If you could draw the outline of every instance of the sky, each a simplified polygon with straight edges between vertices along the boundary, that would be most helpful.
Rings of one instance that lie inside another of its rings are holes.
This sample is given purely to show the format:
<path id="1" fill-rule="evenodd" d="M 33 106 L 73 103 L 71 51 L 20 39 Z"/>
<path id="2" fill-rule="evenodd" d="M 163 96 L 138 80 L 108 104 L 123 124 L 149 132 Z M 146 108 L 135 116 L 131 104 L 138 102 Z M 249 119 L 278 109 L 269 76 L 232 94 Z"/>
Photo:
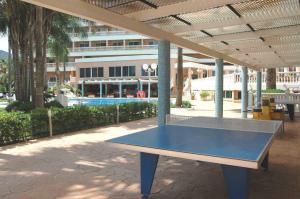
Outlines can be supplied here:
<path id="1" fill-rule="evenodd" d="M 8 50 L 8 38 L 6 36 L 2 37 L 0 35 L 0 50 L 3 50 L 7 52 Z"/>

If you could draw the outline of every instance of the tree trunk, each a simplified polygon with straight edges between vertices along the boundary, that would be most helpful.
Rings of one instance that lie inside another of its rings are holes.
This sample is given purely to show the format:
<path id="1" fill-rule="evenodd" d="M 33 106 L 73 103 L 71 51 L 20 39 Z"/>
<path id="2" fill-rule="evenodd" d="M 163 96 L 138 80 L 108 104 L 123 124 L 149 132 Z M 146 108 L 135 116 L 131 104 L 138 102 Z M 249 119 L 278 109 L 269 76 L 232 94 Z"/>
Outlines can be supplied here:
<path id="1" fill-rule="evenodd" d="M 8 54 L 9 52 L 8 57 L 8 81 L 9 91 L 8 89 L 9 93 L 9 99 L 10 99 L 12 92 L 12 71 L 11 56 L 11 39 L 10 32 L 8 29 Z"/>
<path id="2" fill-rule="evenodd" d="M 34 105 L 35 103 L 35 89 L 34 84 L 35 80 L 34 69 L 34 63 L 33 46 L 34 34 L 31 34 L 30 38 L 29 47 L 29 62 L 30 72 L 29 76 L 30 82 L 30 89 L 31 101 Z"/>
<path id="3" fill-rule="evenodd" d="M 266 89 L 276 89 L 276 69 L 274 68 L 269 68 L 268 70 L 267 68 L 266 75 Z"/>
<path id="4" fill-rule="evenodd" d="M 182 52 L 182 48 L 178 48 L 178 56 L 177 73 L 177 81 L 176 79 L 177 84 L 176 89 L 177 87 L 176 98 L 176 107 L 181 107 L 182 105 L 183 86 L 183 67 Z"/>
<path id="5" fill-rule="evenodd" d="M 42 64 L 44 63 L 43 58 L 43 42 L 44 40 L 43 35 L 44 37 L 43 30 L 43 8 L 37 6 L 36 9 L 36 26 L 35 31 L 36 51 L 36 91 L 35 106 L 38 107 L 43 107 L 44 105 L 44 97 L 43 93 L 44 89 L 44 76 L 45 66 Z"/>

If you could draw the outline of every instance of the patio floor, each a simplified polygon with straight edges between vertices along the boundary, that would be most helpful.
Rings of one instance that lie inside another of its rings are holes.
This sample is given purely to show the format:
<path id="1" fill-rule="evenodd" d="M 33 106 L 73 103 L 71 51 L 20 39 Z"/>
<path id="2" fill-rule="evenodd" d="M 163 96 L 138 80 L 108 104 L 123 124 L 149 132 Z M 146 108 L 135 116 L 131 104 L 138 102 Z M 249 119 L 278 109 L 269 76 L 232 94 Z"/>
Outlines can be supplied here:
<path id="1" fill-rule="evenodd" d="M 109 146 L 103 142 L 104 140 L 155 126 L 155 119 L 148 119 L 128 123 L 117 126 L 110 126 L 103 128 L 88 130 L 41 140 L 0 148 L 0 199 L 51 199 L 55 198 L 62 199 L 109 199 L 135 199 L 140 198 L 139 189 L 139 161 L 137 152 L 123 151 Z M 151 199 L 218 199 L 227 198 L 220 166 L 212 164 L 174 158 L 162 157 L 159 163 L 152 192 Z M 283 138 L 276 138 L 270 153 L 270 170 L 266 172 L 262 171 L 250 171 L 250 199 L 264 199 L 268 198 L 277 199 L 287 198 L 292 199 L 300 199 L 300 119 L 296 118 L 297 122 L 286 122 L 286 133 Z"/>

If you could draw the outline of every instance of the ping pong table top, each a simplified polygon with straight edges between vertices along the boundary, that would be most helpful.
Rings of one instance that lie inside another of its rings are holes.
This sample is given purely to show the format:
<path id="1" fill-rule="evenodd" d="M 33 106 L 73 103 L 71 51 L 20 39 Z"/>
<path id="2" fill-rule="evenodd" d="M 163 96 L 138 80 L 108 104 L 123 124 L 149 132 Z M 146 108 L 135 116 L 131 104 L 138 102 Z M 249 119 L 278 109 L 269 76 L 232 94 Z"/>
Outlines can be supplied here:
<path id="1" fill-rule="evenodd" d="M 209 129 L 201 126 L 189 126 L 189 122 L 193 123 L 198 119 L 192 118 L 194 119 L 186 120 L 182 123 L 178 122 L 174 124 L 169 124 L 128 135 L 109 140 L 107 142 L 119 147 L 131 150 L 169 156 L 189 159 L 229 165 L 238 166 L 249 168 L 259 168 L 262 161 L 268 150 L 277 131 L 275 127 L 272 132 L 269 127 L 269 131 L 251 131 L 236 129 L 223 129 L 210 126 Z M 228 120 L 219 120 L 223 122 L 222 126 L 228 126 Z M 205 119 L 202 118 L 201 121 L 205 121 Z M 262 127 L 261 129 L 266 129 L 266 127 Z M 199 121 L 198 125 L 202 123 Z M 246 124 L 244 120 L 242 121 Z"/>

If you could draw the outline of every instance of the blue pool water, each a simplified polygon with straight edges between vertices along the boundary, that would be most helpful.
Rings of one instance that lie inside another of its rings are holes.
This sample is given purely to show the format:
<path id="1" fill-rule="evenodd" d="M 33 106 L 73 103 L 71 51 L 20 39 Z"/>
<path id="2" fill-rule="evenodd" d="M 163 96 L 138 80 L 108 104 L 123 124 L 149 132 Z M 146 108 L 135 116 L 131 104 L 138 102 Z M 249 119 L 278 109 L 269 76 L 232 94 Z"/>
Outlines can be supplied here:
<path id="1" fill-rule="evenodd" d="M 68 103 L 69 106 L 76 105 L 88 105 L 92 106 L 107 105 L 111 105 L 128 103 L 135 102 L 148 102 L 148 99 L 130 98 L 69 98 Z M 151 100 L 150 98 L 150 102 L 156 103 L 157 101 L 157 99 L 156 98 L 152 98 Z"/>

